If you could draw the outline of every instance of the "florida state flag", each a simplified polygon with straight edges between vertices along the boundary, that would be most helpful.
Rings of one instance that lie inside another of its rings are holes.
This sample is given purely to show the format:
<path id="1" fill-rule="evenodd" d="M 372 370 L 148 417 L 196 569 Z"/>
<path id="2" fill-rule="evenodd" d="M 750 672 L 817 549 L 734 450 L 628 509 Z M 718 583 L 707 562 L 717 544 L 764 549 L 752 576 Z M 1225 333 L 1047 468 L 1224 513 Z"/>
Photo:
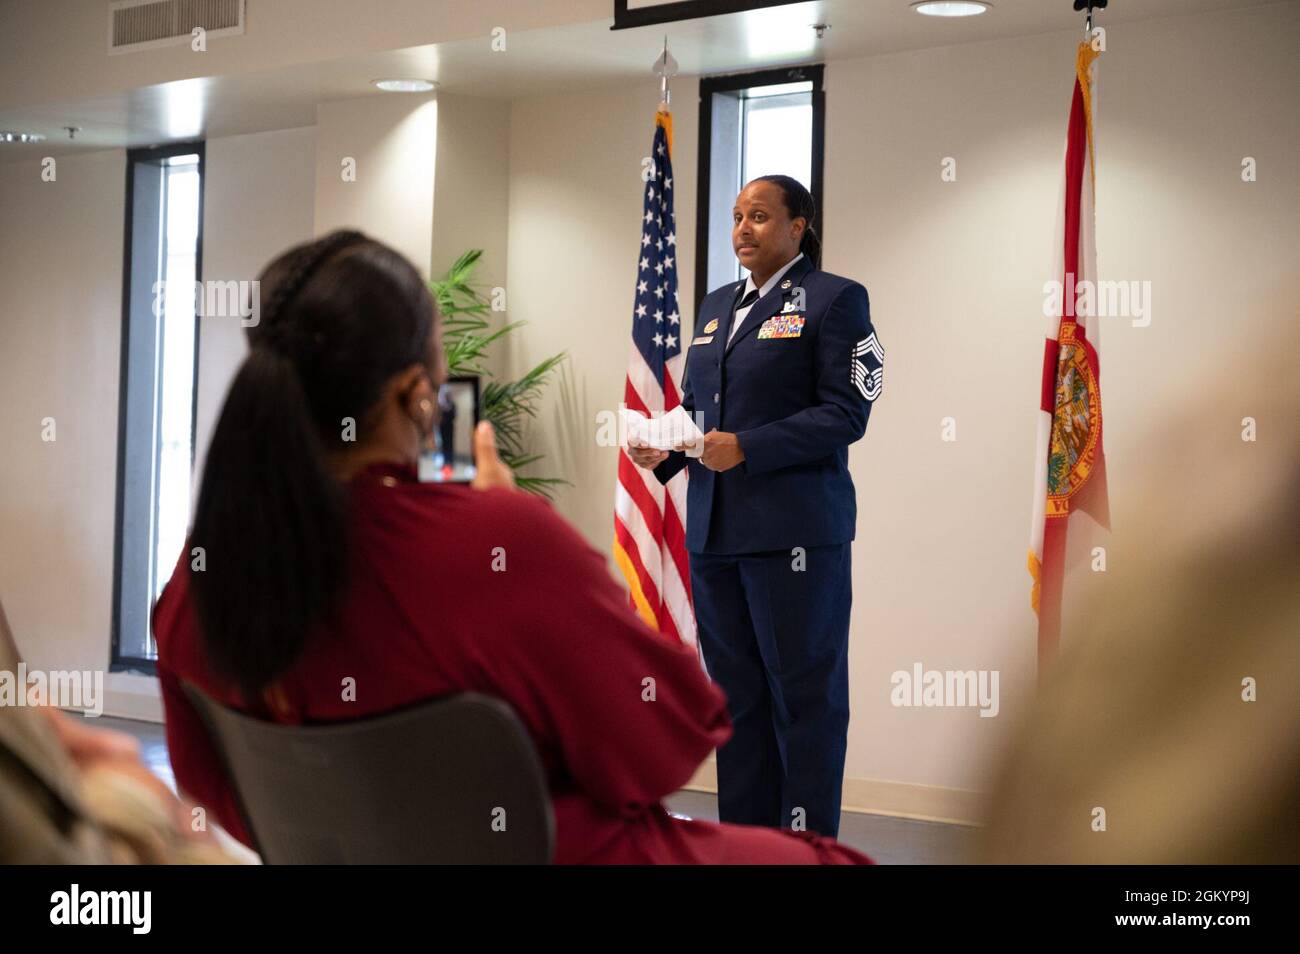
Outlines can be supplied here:
<path id="1" fill-rule="evenodd" d="M 1102 530 L 1110 529 L 1102 436 L 1095 234 L 1093 100 L 1097 53 L 1088 42 L 1081 42 L 1077 51 L 1075 81 L 1067 131 L 1062 198 L 1058 206 L 1059 223 L 1053 276 L 1062 291 L 1049 313 L 1043 364 L 1033 518 L 1028 566 L 1033 579 L 1031 602 L 1038 616 L 1038 656 L 1040 672 L 1056 653 L 1060 639 L 1063 584 L 1068 570 L 1105 559 L 1093 550 Z"/>

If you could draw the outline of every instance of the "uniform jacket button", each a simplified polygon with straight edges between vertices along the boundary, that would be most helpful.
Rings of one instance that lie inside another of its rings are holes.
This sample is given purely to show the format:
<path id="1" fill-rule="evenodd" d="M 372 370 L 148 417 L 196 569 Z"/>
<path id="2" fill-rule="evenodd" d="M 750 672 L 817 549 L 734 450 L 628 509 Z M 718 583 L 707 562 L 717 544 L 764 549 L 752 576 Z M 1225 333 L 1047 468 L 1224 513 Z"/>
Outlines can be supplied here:
<path id="1" fill-rule="evenodd" d="M 715 392 L 713 399 L 715 404 L 720 402 L 720 393 Z"/>

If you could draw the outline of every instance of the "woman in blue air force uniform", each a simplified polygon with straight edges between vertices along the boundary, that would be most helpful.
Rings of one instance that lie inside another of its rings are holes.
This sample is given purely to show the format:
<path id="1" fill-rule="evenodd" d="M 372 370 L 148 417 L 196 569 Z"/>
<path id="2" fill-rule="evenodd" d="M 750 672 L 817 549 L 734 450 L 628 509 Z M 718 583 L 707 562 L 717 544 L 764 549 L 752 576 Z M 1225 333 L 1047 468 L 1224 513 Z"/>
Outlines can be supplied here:
<path id="1" fill-rule="evenodd" d="M 863 437 L 872 403 L 881 392 L 884 356 L 871 324 L 867 291 L 861 284 L 819 270 L 820 243 L 813 230 L 814 200 L 803 186 L 787 176 L 766 176 L 748 183 L 736 200 L 732 240 L 738 259 L 752 274 L 709 293 L 700 307 L 686 364 L 683 404 L 705 431 L 702 457 L 629 447 L 633 459 L 664 482 L 689 465 L 687 535 L 693 596 L 705 666 L 727 695 L 735 734 L 718 752 L 719 813 L 721 821 L 809 829 L 832 837 L 837 834 L 849 712 L 847 650 L 851 599 L 850 544 L 855 535 L 856 499 L 847 461 L 849 445 Z"/>

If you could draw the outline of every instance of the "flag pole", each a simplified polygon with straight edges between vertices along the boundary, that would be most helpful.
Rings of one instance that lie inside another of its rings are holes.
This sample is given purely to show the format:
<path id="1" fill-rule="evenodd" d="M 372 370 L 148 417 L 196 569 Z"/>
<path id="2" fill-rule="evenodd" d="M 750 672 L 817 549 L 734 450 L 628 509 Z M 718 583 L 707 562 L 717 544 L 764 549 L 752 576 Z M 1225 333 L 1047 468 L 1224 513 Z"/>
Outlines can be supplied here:
<path id="1" fill-rule="evenodd" d="M 684 323 L 677 304 L 677 242 L 673 196 L 672 133 L 669 81 L 679 71 L 665 36 L 662 51 L 655 59 L 651 73 L 660 80 L 660 100 L 655 111 L 650 153 L 643 159 L 638 279 L 633 308 L 631 347 L 622 409 L 646 419 L 660 419 L 682 407 L 682 382 L 685 351 L 681 338 Z M 670 639 L 691 647 L 697 646 L 697 628 L 691 599 L 689 561 L 685 544 L 687 473 L 679 469 L 664 483 L 646 476 L 633 461 L 625 444 L 619 451 L 614 510 L 614 539 L 611 554 L 627 584 L 629 601 L 644 622 Z"/>
<path id="2" fill-rule="evenodd" d="M 1109 0 L 1073 0 L 1073 9 L 1077 12 L 1082 11 L 1086 9 L 1085 30 L 1085 36 L 1090 36 L 1093 28 L 1093 9 L 1102 10 L 1107 8 Z"/>

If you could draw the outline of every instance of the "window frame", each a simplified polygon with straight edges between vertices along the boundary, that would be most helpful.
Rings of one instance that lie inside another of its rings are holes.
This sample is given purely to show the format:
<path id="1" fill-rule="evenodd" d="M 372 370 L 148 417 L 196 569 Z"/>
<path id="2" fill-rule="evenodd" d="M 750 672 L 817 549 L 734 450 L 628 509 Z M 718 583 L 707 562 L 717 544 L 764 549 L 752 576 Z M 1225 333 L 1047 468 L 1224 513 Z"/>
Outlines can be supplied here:
<path id="1" fill-rule="evenodd" d="M 812 127 L 811 134 L 811 169 L 809 189 L 815 201 L 816 211 L 812 225 L 820 237 L 824 235 L 824 207 L 823 198 L 825 142 L 825 124 L 824 63 L 721 75 L 701 78 L 699 86 L 699 106 L 694 298 L 696 315 L 708 291 L 708 273 L 710 226 L 709 222 L 712 154 L 713 104 L 714 94 L 757 87 L 799 82 L 811 82 Z"/>
<path id="2" fill-rule="evenodd" d="M 203 281 L 203 246 L 206 167 L 205 140 L 188 141 L 128 149 L 126 154 L 122 302 L 117 423 L 117 447 L 111 629 L 110 672 L 133 672 L 156 676 L 156 660 L 123 651 L 121 617 L 125 502 L 126 498 L 126 455 L 130 352 L 132 277 L 134 245 L 135 168 L 137 164 L 187 155 L 198 155 L 199 190 L 197 231 L 195 249 L 195 282 Z M 191 400 L 191 483 L 196 456 L 199 364 L 201 345 L 201 316 L 196 309 Z"/>

